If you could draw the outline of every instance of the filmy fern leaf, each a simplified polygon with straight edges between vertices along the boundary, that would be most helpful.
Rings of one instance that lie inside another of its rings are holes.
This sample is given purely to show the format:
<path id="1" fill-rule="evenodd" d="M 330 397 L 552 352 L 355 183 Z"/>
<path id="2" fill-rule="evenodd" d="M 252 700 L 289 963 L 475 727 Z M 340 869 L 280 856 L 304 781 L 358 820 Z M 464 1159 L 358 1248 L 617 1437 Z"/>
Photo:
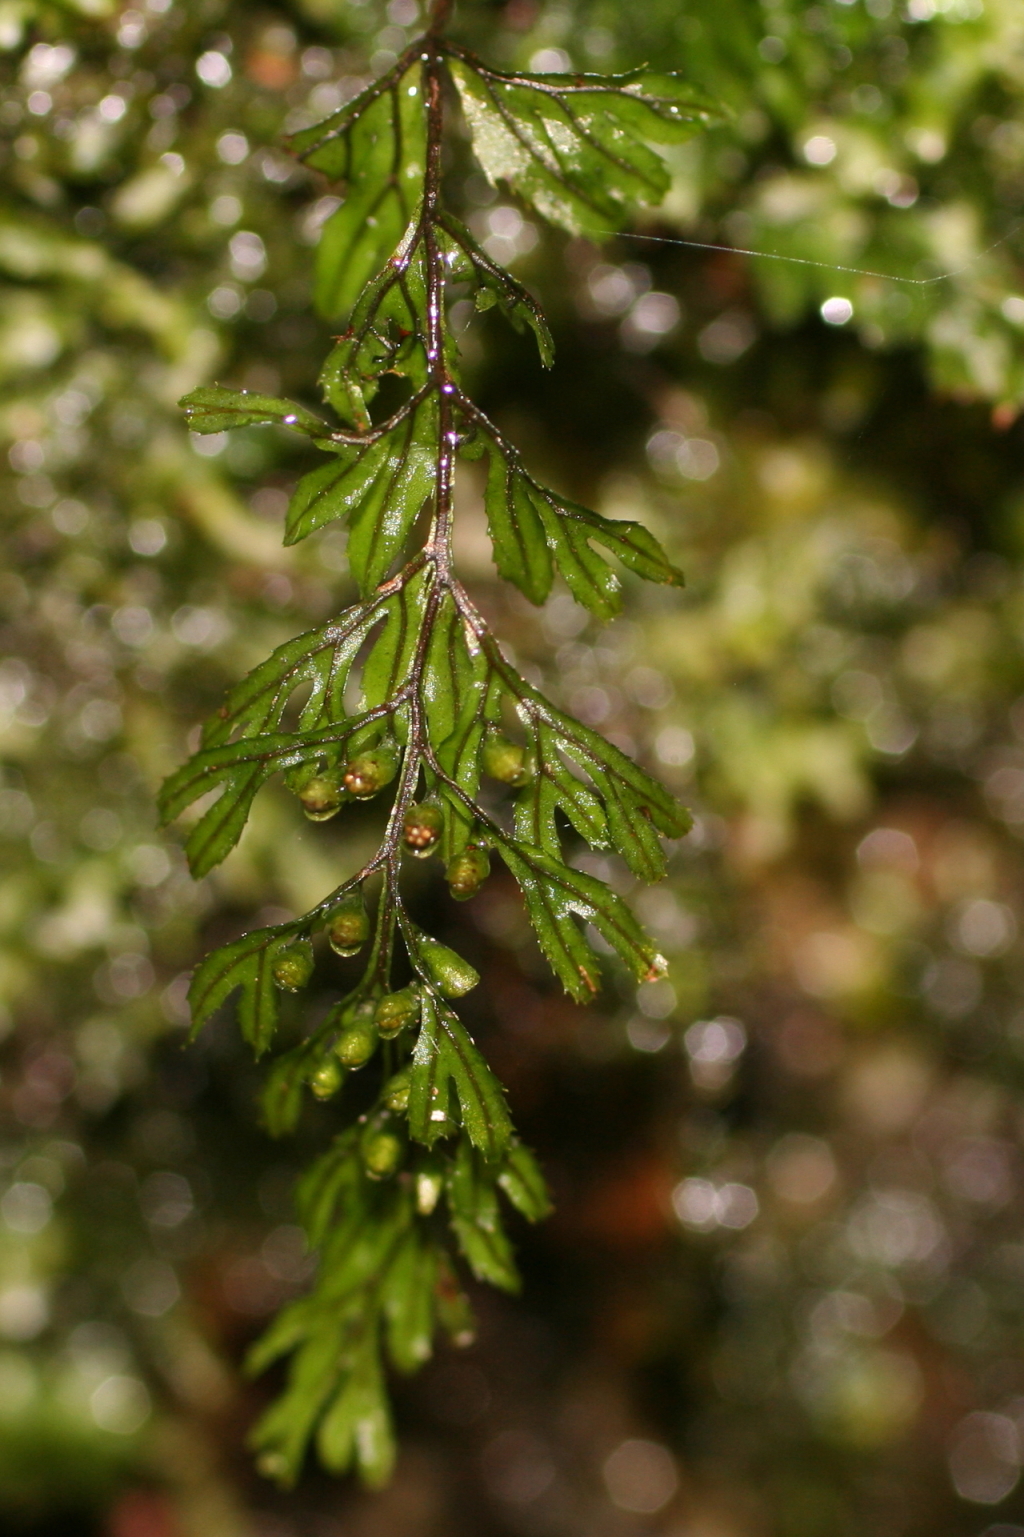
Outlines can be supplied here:
<path id="1" fill-rule="evenodd" d="M 181 402 L 195 433 L 264 425 L 296 431 L 327 457 L 300 478 L 285 519 L 284 542 L 295 543 L 331 522 L 344 522 L 358 602 L 327 623 L 285 644 L 230 691 L 192 758 L 163 787 L 165 818 L 207 801 L 186 842 L 194 873 L 206 874 L 237 844 L 259 788 L 279 774 L 315 822 L 342 814 L 351 802 L 385 796 L 389 808 L 378 849 L 359 871 L 299 919 L 244 935 L 206 957 L 189 992 L 196 1029 L 236 994 L 241 1032 L 258 1055 L 275 1046 L 280 996 L 309 984 L 320 947 L 367 958 L 360 982 L 272 1064 L 263 1104 L 268 1128 L 279 1135 L 296 1126 L 307 1094 L 344 1104 L 344 1079 L 369 1064 L 378 1086 L 300 1185 L 300 1213 L 320 1265 L 309 1293 L 284 1310 L 251 1354 L 253 1371 L 288 1355 L 289 1384 L 253 1435 L 265 1472 L 291 1482 L 311 1442 L 330 1471 L 354 1468 L 371 1485 L 386 1480 L 395 1452 L 384 1368 L 412 1371 L 430 1354 L 438 1329 L 464 1341 L 472 1327 L 459 1270 L 509 1290 L 519 1285 L 502 1202 L 536 1222 L 550 1206 L 535 1158 L 517 1141 L 504 1091 L 452 1006 L 480 980 L 471 965 L 415 925 L 403 905 L 402 859 L 441 852 L 453 896 L 471 898 L 488 875 L 492 852 L 510 871 L 549 966 L 573 998 L 586 1002 L 601 984 L 596 943 L 639 981 L 659 975 L 664 964 L 621 896 L 566 858 L 566 828 L 595 848 L 615 850 L 639 878 L 656 880 L 666 869 L 661 839 L 685 834 L 689 817 L 661 786 L 606 739 L 556 708 L 509 663 L 457 577 L 452 556 L 453 482 L 458 460 L 486 461 L 486 510 L 498 573 L 540 604 L 558 579 L 599 619 L 618 612 L 621 582 L 604 554 L 649 581 L 676 585 L 682 578 L 647 528 L 607 519 L 541 485 L 515 449 L 462 391 L 446 305 L 451 284 L 535 336 L 543 365 L 552 364 L 552 338 L 535 297 L 493 260 L 442 201 L 440 173 L 447 81 L 454 81 L 482 170 L 562 228 L 597 236 L 666 192 L 669 172 L 655 145 L 681 141 L 709 120 L 711 106 L 680 77 L 639 71 L 619 76 L 506 74 L 491 69 L 442 36 L 447 0 L 438 0 L 429 29 L 376 82 L 324 123 L 292 137 L 294 153 L 341 186 L 343 200 L 320 235 L 316 302 L 344 327 L 320 375 L 325 404 L 338 423 L 287 400 L 207 384 Z M 370 414 L 385 373 L 402 376 L 408 396 L 387 420 Z M 480 799 L 484 779 L 508 793 L 506 809 Z M 420 550 L 408 547 L 427 510 L 429 526 Z"/>

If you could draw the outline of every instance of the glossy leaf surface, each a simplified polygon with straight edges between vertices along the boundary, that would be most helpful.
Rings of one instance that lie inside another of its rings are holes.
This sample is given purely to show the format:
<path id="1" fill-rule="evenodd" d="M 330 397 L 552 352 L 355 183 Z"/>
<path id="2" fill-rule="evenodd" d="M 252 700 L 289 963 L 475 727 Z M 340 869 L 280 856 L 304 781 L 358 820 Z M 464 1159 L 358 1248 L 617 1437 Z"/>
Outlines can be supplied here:
<path id="1" fill-rule="evenodd" d="M 349 518 L 349 566 L 364 596 L 368 597 L 404 547 L 413 523 L 434 485 L 437 423 L 436 402 L 428 395 L 391 428 L 362 447 L 347 445 L 337 450 L 337 460 L 314 470 L 300 481 L 289 508 L 284 542 L 292 545 L 332 520 Z"/>
<path id="2" fill-rule="evenodd" d="M 485 502 L 498 573 L 515 584 L 532 603 L 542 604 L 549 595 L 556 571 L 566 582 L 575 599 L 601 619 L 613 618 L 621 606 L 619 583 L 613 571 L 592 547 L 592 540 L 612 552 L 624 565 L 649 581 L 682 586 L 683 576 L 669 561 L 652 533 L 637 522 L 609 520 L 540 486 L 524 469 L 517 453 L 482 426 L 489 463 Z"/>
<path id="3" fill-rule="evenodd" d="M 411 1135 L 429 1147 L 462 1125 L 472 1143 L 489 1157 L 497 1157 L 507 1145 L 511 1134 L 511 1123 L 502 1087 L 454 1013 L 430 994 L 424 997 L 421 1029 L 412 1057 L 409 1127 Z"/>
<path id="4" fill-rule="evenodd" d="M 278 995 L 273 976 L 273 965 L 282 948 L 291 942 L 294 931 L 292 925 L 252 931 L 207 956 L 193 976 L 188 995 L 194 1031 L 202 1027 L 231 995 L 239 990 L 238 1021 L 243 1035 L 258 1056 L 270 1046 L 278 1018 Z"/>
<path id="5" fill-rule="evenodd" d="M 218 385 L 209 385 L 194 390 L 179 402 L 185 414 L 190 431 L 207 434 L 245 426 L 278 425 L 302 432 L 315 439 L 328 439 L 330 430 L 322 420 L 301 406 L 289 401 L 245 390 L 234 390 Z"/>
<path id="6" fill-rule="evenodd" d="M 343 319 L 351 313 L 364 287 L 393 254 L 420 201 L 426 150 L 426 133 L 421 69 L 418 62 L 409 69 L 396 68 L 324 122 L 292 136 L 290 146 L 306 164 L 344 185 L 344 200 L 323 226 L 317 252 L 316 301 L 321 313 L 332 319 Z"/>
<path id="7" fill-rule="evenodd" d="M 648 142 L 668 143 L 685 141 L 715 116 L 711 103 L 694 91 L 681 76 L 639 70 L 619 76 L 572 74 L 511 75 L 485 68 L 466 56 L 457 56 L 451 67 L 473 135 L 474 151 L 491 182 L 505 181 L 547 219 L 574 233 L 602 235 L 619 226 L 632 205 L 659 203 L 669 188 L 669 170 Z"/>

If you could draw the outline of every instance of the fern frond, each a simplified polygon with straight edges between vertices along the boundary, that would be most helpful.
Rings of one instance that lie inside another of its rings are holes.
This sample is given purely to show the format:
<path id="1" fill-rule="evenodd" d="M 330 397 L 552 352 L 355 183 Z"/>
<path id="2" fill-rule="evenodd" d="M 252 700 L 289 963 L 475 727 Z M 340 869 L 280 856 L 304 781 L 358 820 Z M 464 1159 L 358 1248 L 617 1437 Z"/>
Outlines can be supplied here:
<path id="1" fill-rule="evenodd" d="M 320 936 L 344 956 L 366 949 L 359 984 L 271 1068 L 265 1098 L 266 1123 L 277 1135 L 294 1128 L 306 1093 L 343 1103 L 345 1077 L 369 1064 L 380 1080 L 371 1104 L 303 1180 L 299 1206 L 320 1267 L 311 1292 L 283 1312 L 251 1355 L 253 1370 L 290 1355 L 289 1385 L 254 1434 L 264 1470 L 291 1482 L 312 1440 L 329 1470 L 357 1469 L 369 1484 L 386 1479 L 395 1452 L 383 1368 L 411 1371 L 429 1356 L 438 1327 L 464 1338 L 470 1325 L 458 1267 L 507 1290 L 519 1284 L 498 1195 L 532 1221 L 550 1207 L 538 1165 L 517 1140 L 503 1089 L 451 1005 L 480 979 L 460 956 L 414 926 L 402 901 L 402 860 L 441 851 L 453 893 L 467 899 L 487 877 L 490 849 L 515 877 L 545 957 L 570 995 L 584 1003 L 599 990 L 600 970 L 588 926 L 638 981 L 658 975 L 664 964 L 621 896 L 566 861 L 565 826 L 596 848 L 616 850 L 640 879 L 657 880 L 666 869 L 661 837 L 681 837 L 690 819 L 659 784 L 600 735 L 557 709 L 508 662 L 459 581 L 452 558 L 453 480 L 459 459 L 487 460 L 486 510 L 498 573 L 541 604 L 557 579 L 599 619 L 618 612 L 621 581 L 598 547 L 640 578 L 671 585 L 683 580 L 651 533 L 636 522 L 613 522 L 541 485 L 516 450 L 461 389 L 446 308 L 449 285 L 469 285 L 479 309 L 497 307 L 516 328 L 533 331 L 544 366 L 554 357 L 550 332 L 535 298 L 481 248 L 442 200 L 441 165 L 446 80 L 457 86 L 482 170 L 561 227 L 594 235 L 665 194 L 669 172 L 651 143 L 678 142 L 709 122 L 713 108 L 677 75 L 527 75 L 496 72 L 440 35 L 441 4 L 432 27 L 375 83 L 324 123 L 292 137 L 293 151 L 344 187 L 344 201 L 322 231 L 318 263 L 318 305 L 345 326 L 320 375 L 331 424 L 300 404 L 208 384 L 181 402 L 193 432 L 262 425 L 293 429 L 328 457 L 301 477 L 287 513 L 284 541 L 293 544 L 333 521 L 347 524 L 349 565 L 360 599 L 335 619 L 285 644 L 231 690 L 193 757 L 166 782 L 161 805 L 167 819 L 217 790 L 186 842 L 194 873 L 206 873 L 235 846 L 260 787 L 279 774 L 315 821 L 345 814 L 351 802 L 379 796 L 388 804 L 379 847 L 362 869 L 300 919 L 245 935 L 205 958 L 189 993 L 196 1029 L 236 993 L 241 1030 L 257 1055 L 273 1047 L 280 991 L 301 991 L 313 975 Z M 409 397 L 388 419 L 376 422 L 370 412 L 385 373 L 405 378 Z M 480 800 L 485 776 L 510 796 L 507 816 Z M 408 548 L 426 508 L 430 525 L 421 550 Z M 414 981 L 394 987 L 399 951 Z M 511 742 L 501 727 L 518 717 L 524 741 Z"/>

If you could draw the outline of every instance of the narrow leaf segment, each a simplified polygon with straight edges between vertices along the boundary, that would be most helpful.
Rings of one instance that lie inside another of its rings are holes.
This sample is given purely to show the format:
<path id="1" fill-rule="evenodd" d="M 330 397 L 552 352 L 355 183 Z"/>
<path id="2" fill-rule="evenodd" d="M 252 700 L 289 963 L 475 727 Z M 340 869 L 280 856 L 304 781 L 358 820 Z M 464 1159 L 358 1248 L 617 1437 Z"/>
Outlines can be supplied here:
<path id="1" fill-rule="evenodd" d="M 534 295 L 495 262 L 441 200 L 441 161 L 447 81 L 454 81 L 483 171 L 562 227 L 594 235 L 665 194 L 669 174 L 655 144 L 679 142 L 707 122 L 713 109 L 676 75 L 510 75 L 491 70 L 440 34 L 448 6 L 439 0 L 432 25 L 381 78 L 325 122 L 292 138 L 294 153 L 341 186 L 342 202 L 323 229 L 318 256 L 317 304 L 342 329 L 320 379 L 335 425 L 301 404 L 213 384 L 181 402 L 194 433 L 269 426 L 299 432 L 327 457 L 300 478 L 286 516 L 285 541 L 293 544 L 332 522 L 345 522 L 356 603 L 326 624 L 286 643 L 231 690 L 191 759 L 163 787 L 164 818 L 195 810 L 185 848 L 196 876 L 210 872 L 239 841 L 258 790 L 278 773 L 314 822 L 342 814 L 352 802 L 380 796 L 389 807 L 379 848 L 362 868 L 300 918 L 234 939 L 197 967 L 189 997 L 196 1029 L 236 994 L 241 1032 L 257 1055 L 276 1047 L 283 995 L 301 992 L 332 952 L 366 957 L 359 983 L 273 1061 L 263 1104 L 272 1133 L 293 1130 L 311 1098 L 344 1101 L 346 1078 L 369 1065 L 377 1085 L 302 1183 L 299 1210 L 320 1265 L 310 1292 L 284 1310 L 251 1355 L 253 1371 L 290 1356 L 288 1387 L 254 1432 L 263 1470 L 288 1483 L 312 1442 L 328 1470 L 356 1469 L 371 1485 L 387 1479 L 395 1451 L 384 1371 L 412 1371 L 430 1355 L 437 1330 L 464 1341 L 473 1327 L 459 1272 L 510 1290 L 518 1284 L 502 1203 L 534 1222 L 550 1209 L 538 1163 L 516 1138 L 504 1092 L 452 1005 L 480 980 L 466 960 L 413 923 L 402 896 L 402 861 L 440 854 L 453 897 L 470 899 L 498 861 L 511 872 L 550 967 L 572 997 L 587 1002 L 601 985 L 596 947 L 615 954 L 638 981 L 659 975 L 663 963 L 620 895 L 567 860 L 566 837 L 618 854 L 639 879 L 657 880 L 666 870 L 662 839 L 683 836 L 690 819 L 661 786 L 607 740 L 559 710 L 511 666 L 456 575 L 452 554 L 453 486 L 457 461 L 481 461 L 496 569 L 534 603 L 543 604 L 557 578 L 598 619 L 619 610 L 620 581 L 605 555 L 646 580 L 673 585 L 683 580 L 649 529 L 609 520 L 543 486 L 462 388 L 446 309 L 453 285 L 535 337 L 543 365 L 553 362 L 552 338 Z M 385 373 L 405 380 L 405 401 L 382 420 L 371 413 Z M 427 528 L 421 548 L 409 550 L 415 529 Z"/>

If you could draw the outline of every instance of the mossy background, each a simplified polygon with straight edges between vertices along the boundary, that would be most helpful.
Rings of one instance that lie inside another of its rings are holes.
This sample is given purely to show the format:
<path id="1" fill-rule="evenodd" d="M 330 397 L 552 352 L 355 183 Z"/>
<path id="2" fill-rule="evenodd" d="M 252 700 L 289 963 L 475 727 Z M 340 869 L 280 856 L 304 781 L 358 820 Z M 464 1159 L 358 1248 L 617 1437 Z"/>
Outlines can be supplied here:
<path id="1" fill-rule="evenodd" d="M 243 1348 L 310 1273 L 289 1200 L 294 1171 L 330 1137 L 334 1110 L 314 1106 L 295 1142 L 274 1143 L 259 1130 L 254 1069 L 228 1018 L 187 1048 L 184 987 L 200 953 L 244 924 L 310 906 L 373 846 L 377 810 L 314 828 L 282 789 L 266 793 L 237 854 L 198 886 L 154 816 L 153 794 L 229 681 L 350 597 L 342 534 L 281 548 L 281 512 L 309 455 L 272 430 L 190 440 L 175 402 L 210 380 L 315 400 L 329 330 L 310 310 L 313 246 L 332 193 L 282 154 L 277 135 L 329 113 L 416 33 L 416 0 L 277 4 L 1 0 L 0 364 L 5 554 L 0 645 L 2 1110 L 0 1226 L 0 1530 L 91 1537 L 506 1537 L 982 1537 L 1024 1535 L 1024 997 L 1024 536 L 1021 203 L 1024 192 L 1024 15 L 1016 0 L 716 1 L 460 4 L 455 29 L 496 63 L 546 69 L 680 68 L 731 106 L 731 121 L 675 154 L 668 202 L 604 248 L 550 234 L 485 185 L 456 138 L 448 193 L 549 310 L 559 351 L 550 374 L 499 319 L 456 312 L 471 389 L 552 482 L 608 513 L 648 522 L 689 575 L 685 594 L 629 588 L 626 615 L 602 631 L 559 592 L 539 614 L 495 582 L 473 475 L 459 487 L 462 569 L 525 671 L 664 776 L 699 815 L 664 884 L 634 897 L 671 961 L 671 980 L 635 989 L 613 979 L 601 1004 L 578 1011 L 551 984 L 509 882 L 496 873 L 472 904 L 453 906 L 427 866 L 420 896 L 485 976 L 466 1011 L 553 1183 L 557 1216 L 521 1238 L 527 1280 L 520 1301 L 479 1294 L 480 1340 L 396 1387 L 403 1450 L 393 1487 L 371 1497 L 315 1473 L 285 1497 L 255 1477 L 243 1436 L 273 1386 L 241 1377 Z M 806 266 L 682 247 L 679 238 L 804 258 Z"/>

